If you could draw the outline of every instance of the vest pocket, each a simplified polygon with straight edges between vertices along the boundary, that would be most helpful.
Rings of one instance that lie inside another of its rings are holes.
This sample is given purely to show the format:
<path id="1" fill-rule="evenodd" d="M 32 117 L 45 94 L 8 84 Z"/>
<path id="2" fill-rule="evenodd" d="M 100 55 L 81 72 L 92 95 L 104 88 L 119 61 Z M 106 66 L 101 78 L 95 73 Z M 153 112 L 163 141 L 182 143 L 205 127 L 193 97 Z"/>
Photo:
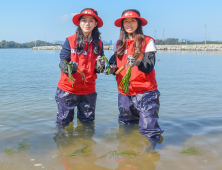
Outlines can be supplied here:
<path id="1" fill-rule="evenodd" d="M 134 82 L 143 83 L 147 81 L 147 77 L 146 77 L 145 73 L 141 73 L 137 75 L 133 78 L 132 76 L 132 81 Z"/>
<path id="2" fill-rule="evenodd" d="M 141 82 L 144 83 L 147 81 L 147 77 L 143 74 L 141 74 L 140 77 Z"/>
<path id="3" fill-rule="evenodd" d="M 146 89 L 146 83 L 144 82 L 145 83 L 139 82 L 132 82 L 132 84 L 130 86 L 131 89 L 130 90 L 134 92 L 136 92 L 145 91 Z"/>

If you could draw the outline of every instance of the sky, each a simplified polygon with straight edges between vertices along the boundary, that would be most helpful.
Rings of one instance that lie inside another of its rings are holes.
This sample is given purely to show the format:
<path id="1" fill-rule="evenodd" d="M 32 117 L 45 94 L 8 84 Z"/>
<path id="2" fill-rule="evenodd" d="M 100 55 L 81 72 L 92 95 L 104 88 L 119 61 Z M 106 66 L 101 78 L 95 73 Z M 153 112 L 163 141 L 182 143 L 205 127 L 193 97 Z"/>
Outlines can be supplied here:
<path id="1" fill-rule="evenodd" d="M 143 27 L 144 34 L 152 37 L 155 39 L 164 39 L 171 38 L 186 39 L 196 41 L 205 41 L 205 25 L 206 23 L 207 36 L 207 40 L 222 40 L 222 14 L 221 10 L 222 4 L 222 0 L 188 0 L 184 1 L 172 0 L 112 0 L 108 1 L 96 0 L 36 0 L 0 0 L 0 40 L 13 41 L 20 43 L 30 42 L 35 40 L 41 40 L 49 42 L 64 41 L 69 36 L 75 33 L 77 27 L 72 22 L 72 18 L 76 13 L 80 13 L 82 9 L 89 7 L 96 9 L 99 15 L 102 19 L 104 23 L 103 27 L 98 29 L 101 33 L 102 40 L 110 41 L 111 40 L 114 42 L 118 39 L 120 28 L 114 26 L 114 21 L 121 17 L 122 12 L 127 9 L 136 9 L 140 11 L 142 17 L 148 21 L 147 25 Z"/>

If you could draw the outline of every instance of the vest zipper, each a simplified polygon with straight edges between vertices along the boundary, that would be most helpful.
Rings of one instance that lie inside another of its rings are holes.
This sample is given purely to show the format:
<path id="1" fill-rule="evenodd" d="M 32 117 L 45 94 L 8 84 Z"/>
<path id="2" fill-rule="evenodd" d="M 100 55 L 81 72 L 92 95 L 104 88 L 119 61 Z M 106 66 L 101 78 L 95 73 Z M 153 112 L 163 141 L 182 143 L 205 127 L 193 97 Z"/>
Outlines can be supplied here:
<path id="1" fill-rule="evenodd" d="M 89 42 L 87 40 L 87 49 L 89 53 Z"/>

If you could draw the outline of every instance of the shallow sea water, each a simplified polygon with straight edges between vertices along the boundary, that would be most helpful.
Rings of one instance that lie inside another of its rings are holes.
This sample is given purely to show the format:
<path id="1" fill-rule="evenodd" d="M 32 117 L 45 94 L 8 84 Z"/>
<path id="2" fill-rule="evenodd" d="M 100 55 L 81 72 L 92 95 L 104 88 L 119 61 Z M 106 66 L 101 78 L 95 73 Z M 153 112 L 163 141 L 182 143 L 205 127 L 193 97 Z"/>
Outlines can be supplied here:
<path id="1" fill-rule="evenodd" d="M 155 69 L 160 95 L 160 115 L 159 124 L 165 131 L 162 135 L 163 139 L 162 143 L 157 144 L 155 150 L 147 151 L 151 144 L 148 139 L 138 132 L 138 125 L 124 126 L 118 123 L 117 92 L 115 77 L 113 75 L 107 76 L 102 74 L 98 75 L 96 87 L 97 93 L 96 119 L 94 123 L 83 124 L 77 120 L 76 115 L 74 121 L 64 129 L 59 131 L 55 125 L 57 106 L 54 97 L 60 74 L 58 65 L 60 51 L 34 51 L 30 49 L 0 49 L 0 135 L 0 170 L 18 170 L 41 169 L 55 170 L 110 169 L 138 170 L 193 169 L 222 170 L 222 146 L 220 142 L 222 138 L 222 74 L 222 52 L 216 52 L 158 51 Z M 122 156 L 110 151 L 122 152 L 131 150 L 137 156 Z M 182 154 L 183 149 L 196 148 L 197 153 L 189 154 Z M 112 55 L 112 51 L 104 51 L 108 59 Z M 73 156 L 69 155 L 74 152 Z"/>

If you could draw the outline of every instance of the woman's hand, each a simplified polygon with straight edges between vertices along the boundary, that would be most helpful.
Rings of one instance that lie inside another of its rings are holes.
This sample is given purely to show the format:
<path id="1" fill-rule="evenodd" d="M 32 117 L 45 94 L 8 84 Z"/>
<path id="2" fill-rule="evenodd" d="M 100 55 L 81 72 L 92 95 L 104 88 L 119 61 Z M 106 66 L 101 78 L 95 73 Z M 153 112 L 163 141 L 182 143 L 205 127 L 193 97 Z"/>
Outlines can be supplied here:
<path id="1" fill-rule="evenodd" d="M 68 67 L 66 66 L 67 64 L 63 59 L 59 64 L 60 70 L 64 73 L 68 74 Z M 75 73 L 77 71 L 78 67 L 78 63 L 74 62 L 75 61 L 71 61 L 68 63 L 73 65 L 72 69 L 73 67 L 72 72 L 73 73 Z"/>
<path id="2" fill-rule="evenodd" d="M 99 70 L 100 73 L 104 71 L 105 65 L 105 60 L 102 56 L 98 56 L 97 60 L 96 58 L 97 61 L 96 66 L 96 70 Z"/>
<path id="3" fill-rule="evenodd" d="M 73 65 L 72 73 L 75 73 L 77 71 L 78 67 L 78 63 L 74 62 L 75 61 L 71 61 L 68 63 Z"/>
<path id="4" fill-rule="evenodd" d="M 117 69 L 117 67 L 114 63 L 113 65 L 110 65 L 109 68 L 109 74 L 114 74 L 114 76 Z M 104 72 L 105 75 L 108 75 L 108 69 L 107 66 Z"/>
<path id="5" fill-rule="evenodd" d="M 130 55 L 127 57 L 128 63 L 132 68 L 134 65 L 135 58 L 131 55 Z"/>
<path id="6" fill-rule="evenodd" d="M 105 66 L 105 59 L 101 56 L 99 55 L 97 59 L 96 58 L 97 62 L 97 66 L 99 69 L 100 66 L 103 67 Z"/>

